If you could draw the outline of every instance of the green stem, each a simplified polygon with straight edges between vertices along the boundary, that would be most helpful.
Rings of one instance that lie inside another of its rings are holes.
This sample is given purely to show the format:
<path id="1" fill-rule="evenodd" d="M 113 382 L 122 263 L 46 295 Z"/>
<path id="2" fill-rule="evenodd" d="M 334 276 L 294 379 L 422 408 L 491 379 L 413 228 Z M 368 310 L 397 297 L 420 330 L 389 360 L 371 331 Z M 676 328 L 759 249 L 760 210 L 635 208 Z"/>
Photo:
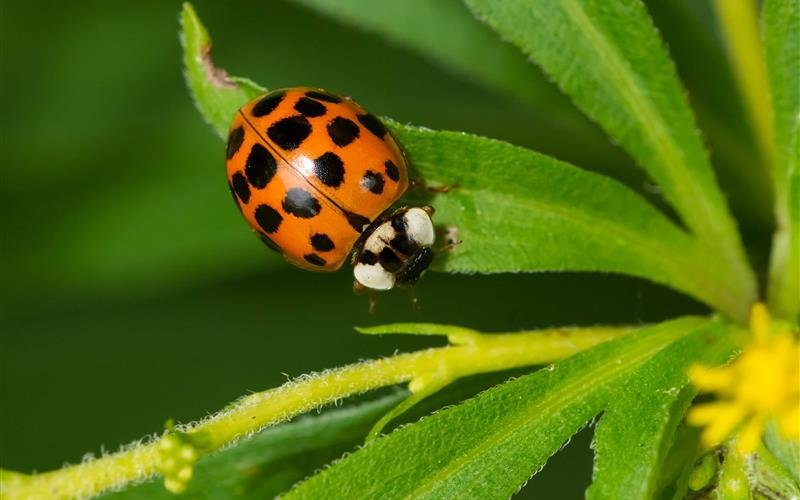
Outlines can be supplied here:
<path id="1" fill-rule="evenodd" d="M 727 46 L 729 58 L 732 64 L 734 72 L 762 157 L 762 163 L 765 168 L 771 168 L 774 158 L 774 137 L 772 123 L 772 111 L 766 67 L 759 31 L 757 2 L 750 0 L 714 0 L 714 5 Z"/>
<path id="2" fill-rule="evenodd" d="M 770 259 L 768 298 L 770 307 L 775 315 L 795 322 L 800 321 L 800 29 L 800 3 L 790 0 L 764 0 L 763 5 L 763 23 L 768 75 L 770 80 L 774 119 L 775 143 L 774 183 L 775 227 Z"/>
<path id="3" fill-rule="evenodd" d="M 378 388 L 425 378 L 446 371 L 450 380 L 469 375 L 552 362 L 629 332 L 633 328 L 603 327 L 552 329 L 506 334 L 486 335 L 453 326 L 451 331 L 441 330 L 435 334 L 448 334 L 460 344 L 414 352 L 359 363 L 299 378 L 280 387 L 245 397 L 204 421 L 179 427 L 152 443 L 133 446 L 120 452 L 91 461 L 40 474 L 28 475 L 3 471 L 1 483 L 4 499 L 60 497 L 89 497 L 162 472 L 170 490 L 180 492 L 191 477 L 193 463 L 199 458 L 260 430 L 339 399 Z"/>

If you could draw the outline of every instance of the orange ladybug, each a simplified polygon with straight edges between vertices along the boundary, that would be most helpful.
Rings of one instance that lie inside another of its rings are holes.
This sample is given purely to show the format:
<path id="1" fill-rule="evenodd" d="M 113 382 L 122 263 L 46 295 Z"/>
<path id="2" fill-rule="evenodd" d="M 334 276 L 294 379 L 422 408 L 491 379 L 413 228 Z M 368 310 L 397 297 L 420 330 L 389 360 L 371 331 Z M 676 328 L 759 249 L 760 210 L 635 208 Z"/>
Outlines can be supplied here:
<path id="1" fill-rule="evenodd" d="M 317 271 L 337 271 L 353 252 L 355 289 L 387 290 L 396 286 L 412 286 L 433 261 L 434 228 L 431 219 L 433 208 L 401 208 L 393 212 L 387 211 L 405 192 L 409 184 L 406 162 L 397 143 L 382 123 L 350 99 L 318 89 L 297 87 L 272 91 L 245 104 L 233 119 L 227 142 L 227 176 L 232 194 L 246 220 L 268 247 L 282 254 L 286 260 L 302 268 Z"/>

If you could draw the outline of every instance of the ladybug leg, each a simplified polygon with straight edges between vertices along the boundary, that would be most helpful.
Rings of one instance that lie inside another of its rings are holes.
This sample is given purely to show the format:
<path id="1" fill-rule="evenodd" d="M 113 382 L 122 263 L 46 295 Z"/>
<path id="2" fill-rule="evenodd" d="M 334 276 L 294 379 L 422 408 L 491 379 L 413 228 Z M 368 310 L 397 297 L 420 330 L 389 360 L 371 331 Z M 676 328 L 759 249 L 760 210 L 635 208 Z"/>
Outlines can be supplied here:
<path id="1" fill-rule="evenodd" d="M 379 295 L 376 291 L 369 288 L 360 283 L 355 279 L 353 285 L 353 290 L 356 295 L 361 295 L 369 292 L 369 301 L 368 312 L 371 316 L 375 313 L 376 307 L 378 301 Z"/>
<path id="2" fill-rule="evenodd" d="M 455 241 L 448 243 L 436 250 L 439 252 L 450 252 L 456 249 L 462 242 L 460 239 L 459 241 Z"/>
<path id="3" fill-rule="evenodd" d="M 458 187 L 457 183 L 447 185 L 429 186 L 424 180 L 420 179 L 409 179 L 409 187 L 413 189 L 424 190 L 437 194 L 445 194 Z"/>
<path id="4" fill-rule="evenodd" d="M 369 305 L 368 312 L 370 315 L 374 315 L 376 310 L 376 304 L 377 306 L 379 296 L 377 292 L 373 291 L 370 292 L 369 301 Z"/>

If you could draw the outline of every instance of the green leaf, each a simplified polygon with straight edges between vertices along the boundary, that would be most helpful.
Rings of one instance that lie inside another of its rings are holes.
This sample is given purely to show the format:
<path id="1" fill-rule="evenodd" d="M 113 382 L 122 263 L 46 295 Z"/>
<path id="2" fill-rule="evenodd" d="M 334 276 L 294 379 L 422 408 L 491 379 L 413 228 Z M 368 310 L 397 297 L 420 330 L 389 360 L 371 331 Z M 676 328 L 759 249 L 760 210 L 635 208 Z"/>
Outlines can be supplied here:
<path id="1" fill-rule="evenodd" d="M 795 481 L 797 485 L 800 485 L 800 442 L 783 438 L 780 434 L 774 422 L 767 426 L 764 438 L 764 443 L 768 449 L 782 465 Z"/>
<path id="2" fill-rule="evenodd" d="M 774 178 L 776 225 L 770 267 L 769 302 L 776 315 L 795 320 L 800 314 L 800 3 L 795 0 L 765 0 L 763 8 L 763 19 L 768 75 L 771 87 L 776 154 L 773 172 Z"/>
<path id="3" fill-rule="evenodd" d="M 657 490 L 659 477 L 664 459 L 675 436 L 676 430 L 696 392 L 688 383 L 687 371 L 692 362 L 715 365 L 725 361 L 735 348 L 727 335 L 710 349 L 703 335 L 689 335 L 664 349 L 633 373 L 607 406 L 595 433 L 595 459 L 593 483 L 587 491 L 587 499 L 610 498 L 643 499 L 652 498 Z"/>
<path id="4" fill-rule="evenodd" d="M 565 441 L 599 413 L 635 369 L 669 344 L 685 336 L 699 336 L 714 344 L 726 333 L 724 325 L 702 318 L 683 318 L 652 327 L 582 352 L 562 362 L 492 389 L 456 407 L 442 411 L 375 441 L 318 474 L 288 493 L 285 498 L 319 498 L 334 490 L 340 497 L 401 498 L 507 498 L 519 489 Z"/>
<path id="5" fill-rule="evenodd" d="M 762 447 L 757 452 L 747 456 L 747 471 L 756 498 L 800 499 L 800 487 L 796 481 L 798 471 L 784 468 L 783 464 L 766 448 Z"/>
<path id="6" fill-rule="evenodd" d="M 569 104 L 550 83 L 546 82 L 536 67 L 529 65 L 525 56 L 511 46 L 498 39 L 492 32 L 475 19 L 463 5 L 456 1 L 406 0 L 402 2 L 375 2 L 368 0 L 294 0 L 295 2 L 360 28 L 378 33 L 393 42 L 410 48 L 429 57 L 433 61 L 464 76 L 518 97 L 538 106 L 562 107 Z"/>
<path id="7" fill-rule="evenodd" d="M 719 33 L 713 29 L 715 18 L 710 2 L 698 2 L 694 0 L 646 0 L 646 6 L 667 46 L 676 65 L 681 80 L 686 88 L 691 107 L 697 118 L 699 128 L 703 131 L 720 185 L 727 198 L 736 219 L 742 227 L 771 228 L 773 218 L 771 188 L 771 179 L 765 178 L 763 169 L 753 167 L 761 162 L 748 119 Z"/>
<path id="8" fill-rule="evenodd" d="M 713 451 L 706 453 L 706 448 L 700 441 L 701 428 L 687 425 L 684 420 L 675 433 L 671 447 L 665 458 L 661 468 L 657 495 L 653 498 L 683 500 L 691 487 L 702 489 L 709 485 L 715 478 L 718 468 L 718 459 Z"/>
<path id="9" fill-rule="evenodd" d="M 458 1 L 405 0 L 401 2 L 377 2 L 369 0 L 293 0 L 298 3 L 355 26 L 376 33 L 401 46 L 407 47 L 468 80 L 477 82 L 485 87 L 513 96 L 528 103 L 532 111 L 531 121 L 539 128 L 551 129 L 555 134 L 580 143 L 592 153 L 595 166 L 600 155 L 609 156 L 604 162 L 620 161 L 599 129 L 588 121 L 551 82 L 516 49 L 498 38 L 493 32 L 474 18 L 466 7 Z"/>
<path id="10" fill-rule="evenodd" d="M 430 185 L 457 186 L 448 193 L 437 195 L 432 201 L 426 190 L 417 190 L 418 202 L 432 202 L 437 209 L 436 222 L 442 228 L 449 228 L 461 242 L 454 250 L 441 253 L 433 268 L 443 272 L 486 273 L 532 271 L 597 271 L 622 273 L 649 279 L 686 292 L 733 316 L 744 317 L 749 300 L 747 293 L 737 286 L 716 257 L 699 247 L 694 240 L 636 194 L 621 184 L 606 177 L 576 168 L 543 155 L 498 141 L 455 132 L 439 132 L 408 126 L 386 119 L 386 123 L 404 147 L 415 177 L 423 179 Z M 188 83 L 197 97 L 199 110 L 218 131 L 227 130 L 228 120 L 245 100 L 258 92 L 259 87 L 251 83 L 220 89 L 214 87 L 214 75 L 219 71 L 203 65 L 203 51 L 209 41 L 205 29 L 187 4 L 183 14 L 186 39 L 199 38 L 188 32 L 201 33 L 204 43 L 187 44 L 186 64 L 199 63 L 198 72 L 187 69 Z M 217 90 L 202 93 L 209 86 Z"/>
<path id="11" fill-rule="evenodd" d="M 622 0 L 611 2 L 580 0 L 509 0 L 501 2 L 486 0 L 465 0 L 468 5 L 504 37 L 517 45 L 549 74 L 586 114 L 596 121 L 629 152 L 656 182 L 689 228 L 708 245 L 720 253 L 719 257 L 729 269 L 737 288 L 752 302 L 756 295 L 755 278 L 747 263 L 734 222 L 728 211 L 696 128 L 693 117 L 671 61 L 645 9 L 639 0 Z"/>
<path id="12" fill-rule="evenodd" d="M 470 336 L 480 334 L 476 330 L 454 325 L 446 325 L 435 323 L 395 323 L 393 324 L 386 324 L 367 327 L 355 327 L 360 334 L 372 335 L 395 334 L 399 333 L 413 335 L 450 336 Z"/>
<path id="13" fill-rule="evenodd" d="M 635 193 L 609 178 L 579 169 L 545 156 L 498 141 L 455 132 L 439 132 L 402 125 L 387 119 L 387 124 L 403 146 L 416 173 L 430 184 L 457 185 L 455 189 L 434 198 L 435 221 L 442 226 L 455 228 L 461 243 L 434 264 L 434 268 L 451 272 L 495 272 L 571 270 L 617 272 L 646 278 L 686 292 L 734 316 L 744 317 L 749 303 L 749 293 L 733 283 L 723 264 L 708 254 L 691 238 Z"/>
<path id="14" fill-rule="evenodd" d="M 302 417 L 295 421 L 267 429 L 256 435 L 240 442 L 235 446 L 204 458 L 197 462 L 192 479 L 185 494 L 192 498 L 229 498 L 236 497 L 259 498 L 273 498 L 324 465 L 361 443 L 374 422 L 406 396 L 403 390 L 377 400 L 352 407 L 328 411 L 317 417 Z M 109 494 L 102 497 L 116 500 L 161 498 L 174 499 L 174 495 L 165 490 L 161 477 L 130 487 L 123 491 Z"/>
<path id="15" fill-rule="evenodd" d="M 266 90 L 249 80 L 230 76 L 223 70 L 214 66 L 210 56 L 211 41 L 207 31 L 200 21 L 191 4 L 185 1 L 182 7 L 181 17 L 181 41 L 183 48 L 183 60 L 185 77 L 196 106 L 221 138 L 227 137 L 228 128 L 235 111 L 246 102 Z"/>

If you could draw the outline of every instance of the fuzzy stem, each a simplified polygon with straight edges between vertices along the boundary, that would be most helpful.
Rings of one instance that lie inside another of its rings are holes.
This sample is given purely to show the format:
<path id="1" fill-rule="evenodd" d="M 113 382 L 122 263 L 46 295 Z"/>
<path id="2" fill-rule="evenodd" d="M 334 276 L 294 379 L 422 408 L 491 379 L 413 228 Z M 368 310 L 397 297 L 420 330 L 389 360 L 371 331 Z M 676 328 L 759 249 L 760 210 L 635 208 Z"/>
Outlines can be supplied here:
<path id="1" fill-rule="evenodd" d="M 452 379 L 469 375 L 552 362 L 629 332 L 633 328 L 603 327 L 552 329 L 517 333 L 485 335 L 475 332 L 465 337 L 463 328 L 451 327 L 462 343 L 353 364 L 341 368 L 301 377 L 278 388 L 244 397 L 205 421 L 178 427 L 151 444 L 135 445 L 122 451 L 87 462 L 40 474 L 28 475 L 5 471 L 0 482 L 4 498 L 89 497 L 134 481 L 142 480 L 160 472 L 176 470 L 176 477 L 167 477 L 167 486 L 174 491 L 181 491 L 181 480 L 184 488 L 192 474 L 191 466 L 196 459 L 260 430 L 339 399 L 382 387 L 416 380 L 445 370 Z M 183 455 L 169 455 L 173 450 Z"/>

